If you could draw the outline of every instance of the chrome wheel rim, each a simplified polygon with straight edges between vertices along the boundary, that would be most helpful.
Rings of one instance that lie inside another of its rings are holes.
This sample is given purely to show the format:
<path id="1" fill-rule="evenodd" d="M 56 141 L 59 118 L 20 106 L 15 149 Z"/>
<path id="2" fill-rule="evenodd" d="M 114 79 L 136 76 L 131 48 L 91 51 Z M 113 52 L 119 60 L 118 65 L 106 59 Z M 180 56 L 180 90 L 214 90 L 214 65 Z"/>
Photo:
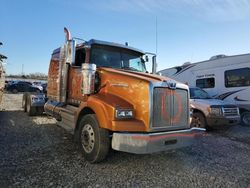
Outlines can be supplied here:
<path id="1" fill-rule="evenodd" d="M 87 124 L 83 127 L 81 134 L 81 140 L 82 146 L 85 152 L 89 153 L 93 150 L 95 141 L 95 136 L 94 131 L 91 125 Z"/>

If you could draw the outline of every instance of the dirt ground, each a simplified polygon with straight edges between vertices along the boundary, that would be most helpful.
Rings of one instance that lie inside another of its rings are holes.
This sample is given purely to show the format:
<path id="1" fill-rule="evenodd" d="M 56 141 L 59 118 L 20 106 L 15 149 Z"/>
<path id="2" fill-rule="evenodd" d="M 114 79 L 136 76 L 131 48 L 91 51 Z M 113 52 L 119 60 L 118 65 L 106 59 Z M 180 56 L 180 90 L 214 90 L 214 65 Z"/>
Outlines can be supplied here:
<path id="1" fill-rule="evenodd" d="M 147 155 L 137 155 L 120 152 L 111 151 L 106 161 L 99 164 L 89 164 L 83 157 L 73 140 L 71 135 L 56 125 L 55 120 L 46 116 L 30 117 L 24 113 L 21 107 L 22 94 L 4 94 L 3 101 L 0 107 L 0 187 L 111 187 L 250 187 L 250 127 L 246 127 L 239 125 L 223 130 L 218 130 L 210 132 L 205 136 L 201 138 L 192 146 L 174 151 Z"/>

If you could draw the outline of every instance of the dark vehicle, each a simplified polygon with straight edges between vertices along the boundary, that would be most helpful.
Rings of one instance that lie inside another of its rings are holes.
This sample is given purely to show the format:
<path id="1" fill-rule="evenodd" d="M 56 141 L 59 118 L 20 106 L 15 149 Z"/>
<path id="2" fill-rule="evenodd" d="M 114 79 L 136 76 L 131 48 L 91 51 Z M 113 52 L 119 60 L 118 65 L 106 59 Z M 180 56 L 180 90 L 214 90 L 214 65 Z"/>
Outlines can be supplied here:
<path id="1" fill-rule="evenodd" d="M 47 93 L 47 83 L 43 83 L 41 86 L 43 87 L 43 92 L 46 93 Z"/>
<path id="2" fill-rule="evenodd" d="M 24 112 L 27 112 L 29 116 L 40 115 L 42 115 L 44 111 L 44 105 L 46 101 L 46 95 L 44 93 L 40 92 L 39 93 L 30 91 L 29 92 L 25 92 L 23 95 L 22 106 L 24 110 Z"/>
<path id="3" fill-rule="evenodd" d="M 39 88 L 32 86 L 32 84 L 28 82 L 26 82 L 20 81 L 20 82 L 12 84 L 7 86 L 6 90 L 12 92 L 12 93 L 25 92 L 41 92 L 41 90 Z"/>
<path id="4" fill-rule="evenodd" d="M 28 85 L 30 84 L 30 85 L 32 89 L 27 91 L 23 94 L 22 106 L 24 110 L 24 112 L 27 112 L 29 116 L 40 115 L 42 115 L 44 111 L 44 105 L 47 100 L 46 96 L 47 88 L 47 84 L 45 85 L 37 85 L 32 84 L 33 83 L 28 83 Z M 40 92 L 37 92 L 38 91 Z"/>

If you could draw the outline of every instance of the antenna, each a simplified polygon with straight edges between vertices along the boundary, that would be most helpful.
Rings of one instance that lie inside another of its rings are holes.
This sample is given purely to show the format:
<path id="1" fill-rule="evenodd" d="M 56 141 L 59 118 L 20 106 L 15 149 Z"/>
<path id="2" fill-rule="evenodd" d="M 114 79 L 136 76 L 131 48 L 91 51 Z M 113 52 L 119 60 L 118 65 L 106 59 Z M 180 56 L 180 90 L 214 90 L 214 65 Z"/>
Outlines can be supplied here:
<path id="1" fill-rule="evenodd" d="M 156 34 L 155 32 L 156 36 L 156 45 L 155 43 L 156 47 L 156 55 L 158 55 L 158 25 L 157 21 L 158 23 L 157 17 L 156 15 L 156 26 L 155 24 L 156 28 Z"/>

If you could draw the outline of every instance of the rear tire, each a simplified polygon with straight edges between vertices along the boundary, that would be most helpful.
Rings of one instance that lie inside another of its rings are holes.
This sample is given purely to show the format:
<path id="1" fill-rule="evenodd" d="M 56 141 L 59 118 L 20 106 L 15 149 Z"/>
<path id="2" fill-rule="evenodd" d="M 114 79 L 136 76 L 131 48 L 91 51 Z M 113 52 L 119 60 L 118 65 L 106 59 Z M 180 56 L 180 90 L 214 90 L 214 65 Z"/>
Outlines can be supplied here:
<path id="1" fill-rule="evenodd" d="M 95 114 L 90 114 L 86 115 L 80 120 L 79 125 L 79 144 L 82 151 L 85 159 L 91 163 L 96 163 L 100 162 L 105 159 L 109 151 L 110 147 L 110 141 L 109 134 L 108 130 L 100 128 L 99 125 L 98 121 Z"/>
<path id="2" fill-rule="evenodd" d="M 27 112 L 27 98 L 26 94 L 23 94 L 22 107 L 24 110 L 24 112 Z"/>
<path id="3" fill-rule="evenodd" d="M 37 111 L 37 115 L 43 115 L 44 109 L 44 107 L 38 107 Z"/>
<path id="4" fill-rule="evenodd" d="M 26 101 L 28 102 L 26 102 L 27 106 L 26 104 L 27 110 L 27 112 L 29 116 L 33 116 L 36 115 L 37 111 L 36 113 L 36 108 L 32 106 L 31 105 L 31 99 L 27 99 Z"/>
<path id="5" fill-rule="evenodd" d="M 241 115 L 241 121 L 242 125 L 246 126 L 250 126 L 250 112 L 246 111 L 247 112 L 243 112 Z"/>

